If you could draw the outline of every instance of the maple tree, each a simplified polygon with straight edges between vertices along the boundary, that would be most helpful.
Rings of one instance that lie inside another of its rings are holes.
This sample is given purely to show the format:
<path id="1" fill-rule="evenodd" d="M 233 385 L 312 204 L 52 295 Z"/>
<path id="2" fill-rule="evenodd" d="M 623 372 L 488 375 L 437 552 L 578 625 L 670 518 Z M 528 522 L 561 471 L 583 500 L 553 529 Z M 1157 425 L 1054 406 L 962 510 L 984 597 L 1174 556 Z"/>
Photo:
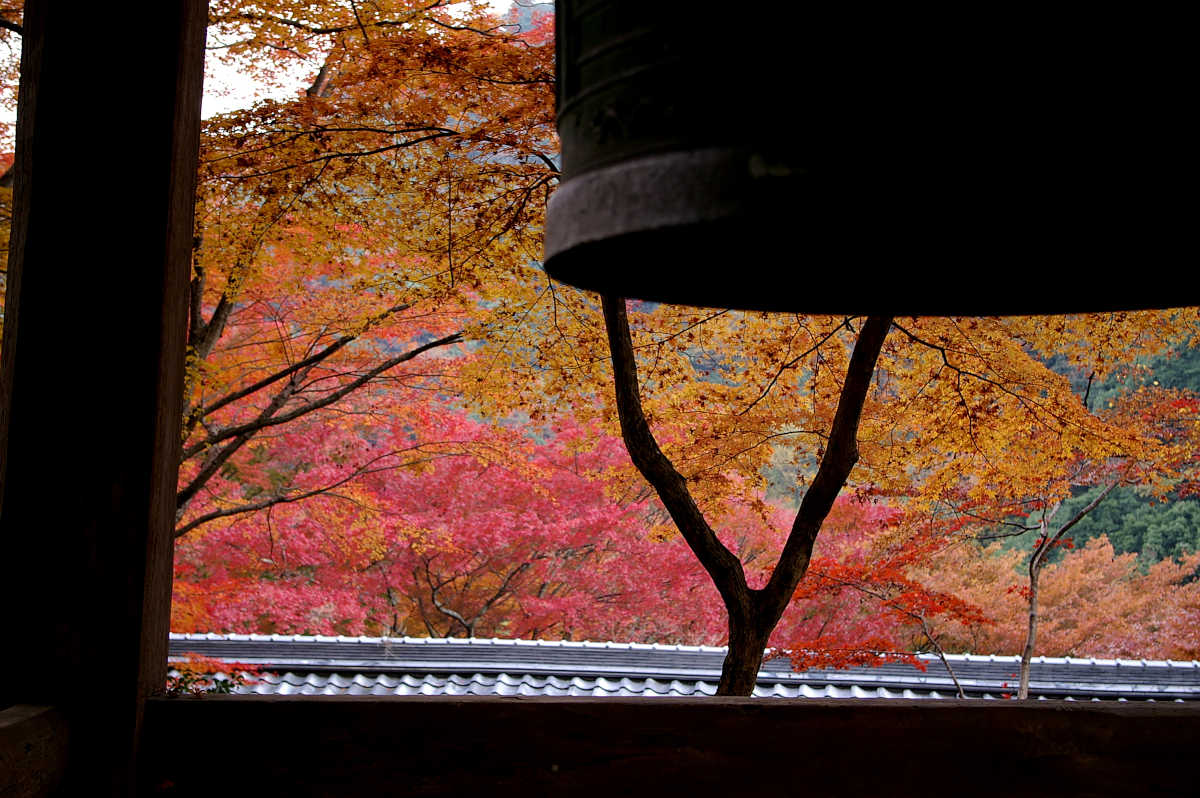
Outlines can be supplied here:
<path id="1" fill-rule="evenodd" d="M 1082 397 L 1072 396 L 1064 381 L 1032 359 L 996 358 L 1006 344 L 1000 338 L 991 343 L 992 352 L 979 345 L 988 341 L 973 335 L 970 350 L 960 349 L 965 361 L 976 361 L 967 371 L 978 380 L 991 372 L 1002 379 L 987 378 L 987 404 L 973 403 L 961 389 L 962 367 L 955 366 L 955 390 L 968 425 L 963 453 L 947 460 L 953 467 L 969 462 L 969 481 L 956 474 L 953 481 L 931 483 L 941 496 L 928 497 L 944 510 L 972 526 L 1001 525 L 1009 536 L 1039 531 L 1027 566 L 1027 634 L 1022 650 L 1018 698 L 1028 695 L 1029 664 L 1037 644 L 1040 577 L 1051 551 L 1069 541 L 1066 534 L 1120 484 L 1141 485 L 1159 495 L 1194 481 L 1197 426 L 1195 398 L 1175 391 L 1141 388 L 1122 396 L 1097 413 L 1087 408 L 1087 387 Z M 1130 353 L 1118 354 L 1113 341 L 1139 352 L 1153 351 L 1167 344 L 1160 331 L 1151 332 L 1140 326 L 1154 318 L 1172 328 L 1176 346 L 1187 339 L 1193 329 L 1192 311 L 1175 314 L 1133 314 L 1124 319 L 1099 317 L 1091 334 L 1077 332 L 1069 338 L 1077 348 L 1067 351 L 1084 360 L 1092 375 L 1113 369 L 1123 357 L 1128 368 Z M 1008 321 L 1009 332 L 1023 329 L 1014 342 L 1026 346 L 1063 346 L 1058 339 L 1039 338 L 1033 323 L 1050 330 L 1071 322 L 1053 319 Z M 1096 485 L 1091 501 L 1053 524 L 1055 514 L 1072 492 Z M 910 331 L 910 340 L 928 342 L 948 365 L 946 339 L 926 341 Z M 1021 371 L 1004 375 L 1005 363 L 1021 366 Z M 1037 394 L 1027 389 L 1039 385 Z"/>
<path id="2" fill-rule="evenodd" d="M 539 242 L 537 221 L 554 164 L 542 151 L 553 144 L 549 97 L 552 51 L 544 31 L 503 28 L 477 4 L 393 2 L 358 8 L 340 3 L 281 3 L 247 9 L 242 3 L 211 3 L 210 36 L 249 69 L 264 76 L 294 60 L 317 55 L 321 64 L 306 94 L 293 100 L 270 100 L 205 122 L 189 339 L 189 375 L 177 534 L 184 535 L 208 522 L 341 491 L 361 477 L 454 450 L 454 439 L 415 440 L 411 429 L 431 429 L 421 397 L 448 390 L 479 302 L 488 300 L 482 273 L 498 283 L 523 269 Z"/>
<path id="3" fill-rule="evenodd" d="M 1122 398 L 1110 415 L 1121 417 L 1131 426 L 1139 423 L 1143 434 L 1151 436 L 1162 445 L 1153 450 L 1149 459 L 1140 459 L 1131 454 L 1122 455 L 1113 462 L 1080 462 L 1073 470 L 1071 482 L 1099 483 L 1090 500 L 1055 528 L 1052 523 L 1063 503 L 1050 504 L 1043 495 L 1034 497 L 1029 506 L 1042 508 L 1035 525 L 1024 526 L 1011 520 L 1004 523 L 1021 531 L 1038 531 L 1027 567 L 1028 581 L 1023 593 L 1028 605 L 1026 639 L 1022 649 L 1017 698 L 1027 698 L 1029 690 L 1030 664 L 1038 639 L 1041 575 L 1051 552 L 1060 547 L 1073 548 L 1073 541 L 1066 534 L 1096 508 L 1122 483 L 1136 483 L 1165 472 L 1177 476 L 1171 487 L 1182 481 L 1185 493 L 1196 478 L 1194 468 L 1200 433 L 1197 417 L 1200 413 L 1200 404 L 1195 396 L 1186 396 L 1177 391 L 1161 391 L 1142 388 Z M 1044 442 L 1041 450 L 1046 453 L 1053 444 Z M 1137 471 L 1143 472 L 1139 480 Z"/>
<path id="4" fill-rule="evenodd" d="M 911 495 L 909 508 L 930 513 L 909 543 L 925 538 L 934 546 L 925 550 L 936 557 L 938 549 L 972 538 L 1023 535 L 1040 530 L 1027 564 L 1027 585 L 1009 587 L 1025 600 L 1026 633 L 1021 648 L 1018 697 L 1027 697 L 1030 661 L 1038 640 L 1040 578 L 1052 551 L 1072 544 L 1066 534 L 1120 484 L 1137 484 L 1161 495 L 1169 490 L 1185 494 L 1194 488 L 1198 426 L 1196 397 L 1183 391 L 1144 386 L 1119 395 L 1097 414 L 1088 410 L 1087 397 L 1091 379 L 1076 402 L 1067 394 L 1049 404 L 1055 377 L 1035 360 L 1008 359 L 1008 369 L 1020 364 L 1026 376 L 1004 376 L 1003 364 L 979 344 L 988 342 L 976 333 L 958 353 L 976 361 L 968 369 L 949 359 L 944 337 L 937 344 L 901 326 L 909 339 L 936 353 L 955 376 L 954 385 L 963 413 L 969 446 L 946 449 L 950 466 L 976 461 L 952 481 L 926 481 Z M 925 585 L 921 603 L 928 608 L 956 609 L 937 618 L 940 625 L 952 620 L 964 624 L 993 621 L 971 607 L 992 606 L 979 591 L 968 594 L 968 602 L 924 602 L 930 587 L 927 575 L 916 582 Z M 1076 352 L 1111 369 L 1115 363 L 1105 361 L 1105 339 L 1113 333 L 1112 319 L 1101 318 L 1095 327 L 1104 337 Z M 1166 343 L 1157 333 L 1138 339 L 1136 332 L 1147 318 L 1120 326 L 1122 346 L 1158 348 Z M 1056 527 L 1050 524 L 1066 498 L 1091 484 L 1099 486 Z M 991 387 L 992 399 L 981 407 L 971 401 L 971 390 L 961 380 L 964 373 Z M 1192 333 L 1191 311 L 1179 315 L 1184 321 L 1174 334 L 1177 345 Z M 936 424 L 926 431 L 942 441 L 953 435 L 953 428 Z M 922 632 L 936 647 L 936 637 L 922 618 Z M 929 563 L 910 560 L 908 564 L 920 571 Z M 1176 581 L 1188 573 L 1194 564 L 1174 573 Z M 1010 331 L 1029 321 L 1008 320 Z M 911 572 L 901 585 L 913 585 Z M 1036 394 L 1027 392 L 1028 386 L 1040 386 Z M 1092 614 L 1104 618 L 1108 607 Z M 1076 604 L 1075 611 L 1082 616 L 1087 611 Z M 1068 622 L 1087 625 L 1081 617 Z M 889 544 L 891 536 L 883 535 L 881 543 Z M 1147 317 L 1165 321 L 1161 313 Z M 932 487 L 938 493 L 921 495 Z M 1091 576 L 1101 580 L 1099 568 Z M 1016 338 L 1027 346 L 1030 339 Z"/>
<path id="5" fill-rule="evenodd" d="M 784 547 L 766 585 L 758 589 L 749 588 L 741 560 L 721 543 L 688 490 L 686 480 L 661 450 L 642 410 L 632 343 L 623 298 L 605 296 L 603 302 L 616 386 L 616 401 L 623 436 L 635 465 L 656 491 L 686 541 L 720 592 L 729 621 L 728 649 L 718 689 L 718 695 L 747 695 L 752 692 L 766 644 L 809 564 L 813 546 L 821 526 L 857 460 L 857 435 L 862 409 L 876 361 L 892 321 L 888 317 L 870 317 L 865 322 L 851 355 L 820 465 L 805 495 Z"/>
<path id="6" fill-rule="evenodd" d="M 894 333 L 882 347 L 879 368 L 865 397 L 858 443 L 861 458 L 853 476 L 857 490 L 902 501 L 907 514 L 946 536 L 965 535 L 968 522 L 1018 513 L 1032 495 L 1044 505 L 1065 498 L 1083 475 L 1122 463 L 1153 484 L 1166 486 L 1178 475 L 1180 447 L 1156 437 L 1147 425 L 1089 409 L 1062 375 L 1048 368 L 1043 357 L 1053 353 L 1101 373 L 1122 369 L 1140 354 L 1162 352 L 1187 340 L 1196 328 L 1196 309 L 1040 318 L 896 320 Z M 721 504 L 735 488 L 762 487 L 761 471 L 787 439 L 815 439 L 814 448 L 793 454 L 803 483 L 829 447 L 827 432 L 844 388 L 842 381 L 854 344 L 856 319 L 754 314 L 635 304 L 627 314 L 642 328 L 632 325 L 622 360 L 638 359 L 639 371 L 623 378 L 634 426 L 651 424 L 668 461 L 659 460 L 662 479 L 690 513 L 683 488 L 694 497 L 694 507 L 714 518 L 710 528 L 719 528 Z M 559 334 L 538 341 L 531 355 L 542 368 L 529 371 L 559 397 L 568 395 L 567 384 L 604 377 L 598 366 L 606 357 L 595 301 L 551 289 L 530 299 L 532 307 L 541 302 Z M 754 640 L 742 658 L 741 693 L 752 687 L 759 640 Z M 696 545 L 724 562 L 735 575 L 739 566 L 707 538 Z M 629 387 L 637 385 L 645 421 L 639 423 Z M 648 449 L 644 431 L 633 430 L 634 445 Z M 560 342 L 569 342 L 570 354 L 556 355 Z"/>
<path id="7" fill-rule="evenodd" d="M 972 433 L 972 447 L 989 461 L 974 467 L 975 479 L 986 488 L 960 500 L 957 510 L 971 526 L 994 524 L 1006 531 L 982 533 L 984 537 L 1036 534 L 1026 566 L 1026 584 L 1015 591 L 1025 600 L 1025 637 L 1020 649 L 1017 698 L 1028 698 L 1031 659 L 1039 645 L 1040 607 L 1043 573 L 1054 550 L 1073 545 L 1067 534 L 1120 485 L 1140 485 L 1159 495 L 1193 483 L 1198 428 L 1195 397 L 1172 391 L 1142 388 L 1120 395 L 1097 413 L 1088 409 L 1090 387 L 1098 372 L 1112 371 L 1116 361 L 1109 362 L 1116 318 L 1111 318 L 1090 345 L 1073 351 L 1090 371 L 1082 396 L 1072 403 L 1069 396 L 1041 409 L 1029 403 L 1054 394 L 1045 390 L 1037 397 L 1025 394 L 1020 408 L 1026 412 L 1009 422 L 1000 446 L 979 444 L 981 434 L 996 435 L 989 424 Z M 1086 504 L 1055 520 L 1067 497 L 1086 487 L 1094 487 Z M 1138 329 L 1144 318 L 1133 322 L 1124 319 L 1116 338 L 1137 351 Z M 1191 336 L 1192 322 L 1186 321 L 1175 332 L 1177 346 Z M 1151 351 L 1164 344 L 1157 334 L 1146 335 L 1143 329 L 1140 341 L 1154 340 Z M 1106 607 L 1091 612 L 1092 617 L 1104 617 L 1112 608 Z M 1064 323 L 1057 319 L 1042 323 L 1049 330 Z M 1077 616 L 1090 614 L 1082 607 L 1075 606 Z M 1096 591 L 1105 603 L 1117 601 Z M 966 406 L 973 425 L 978 417 Z M 1038 341 L 1032 333 L 1024 342 Z M 1086 626 L 1082 617 L 1071 621 Z M 1099 569 L 1091 576 L 1100 580 Z"/>

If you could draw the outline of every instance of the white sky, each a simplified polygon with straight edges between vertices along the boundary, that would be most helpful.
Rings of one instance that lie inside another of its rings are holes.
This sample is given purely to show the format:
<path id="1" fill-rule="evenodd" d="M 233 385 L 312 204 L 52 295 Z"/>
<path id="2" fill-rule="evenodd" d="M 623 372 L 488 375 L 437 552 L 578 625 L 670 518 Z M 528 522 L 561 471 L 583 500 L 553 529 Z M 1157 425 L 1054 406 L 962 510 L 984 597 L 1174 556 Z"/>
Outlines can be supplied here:
<path id="1" fill-rule="evenodd" d="M 298 65 L 292 74 L 279 76 L 280 87 L 271 91 L 263 91 L 261 86 L 245 76 L 237 67 L 221 59 L 219 50 L 209 50 L 206 60 L 206 82 L 202 110 L 202 118 L 247 107 L 257 99 L 269 98 L 280 99 L 292 99 L 307 87 L 317 68 L 312 65 Z M 498 14 L 503 14 L 512 6 L 512 0 L 489 0 L 489 5 Z"/>
<path id="2" fill-rule="evenodd" d="M 308 86 L 308 81 L 315 72 L 316 66 L 298 66 L 293 74 L 281 76 L 280 87 L 276 90 L 264 92 L 253 80 L 246 77 L 236 66 L 221 60 L 219 50 L 209 50 L 206 61 L 206 80 L 202 111 L 203 118 L 249 106 L 257 99 L 265 97 L 280 99 L 293 98 Z M 502 14 L 510 8 L 513 0 L 489 0 L 489 4 L 496 13 Z M 0 109 L 0 122 L 15 124 L 16 118 L 15 109 Z M 9 141 L 0 143 L 0 149 L 11 150 L 13 143 Z"/>
<path id="3" fill-rule="evenodd" d="M 281 81 L 282 87 L 275 91 L 264 92 L 256 82 L 243 74 L 235 64 L 230 64 L 220 58 L 219 51 L 209 51 L 206 55 L 206 65 L 205 88 L 202 106 L 202 119 L 246 107 L 257 99 L 270 98 L 280 99 L 293 98 L 306 87 L 307 80 L 313 75 L 307 65 L 298 68 Z"/>

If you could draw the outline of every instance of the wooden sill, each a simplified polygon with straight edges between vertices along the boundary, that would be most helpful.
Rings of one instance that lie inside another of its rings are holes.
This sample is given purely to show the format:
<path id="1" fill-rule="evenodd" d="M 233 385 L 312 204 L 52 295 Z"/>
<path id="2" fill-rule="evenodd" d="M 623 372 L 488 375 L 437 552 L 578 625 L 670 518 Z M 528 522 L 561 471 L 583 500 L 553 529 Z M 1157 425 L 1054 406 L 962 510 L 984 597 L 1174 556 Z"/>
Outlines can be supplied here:
<path id="1" fill-rule="evenodd" d="M 208 696 L 198 699 L 152 699 L 148 702 L 141 770 L 150 780 L 150 795 L 201 795 L 255 793 L 263 795 L 582 795 L 761 794 L 765 790 L 822 795 L 868 795 L 928 793 L 1101 795 L 1192 794 L 1195 784 L 1190 762 L 1200 733 L 1200 704 L 865 700 L 363 697 Z"/>
<path id="2" fill-rule="evenodd" d="M 61 782 L 68 756 L 69 731 L 65 716 L 55 707 L 17 704 L 0 711 L 0 796 L 7 798 L 25 798 L 52 795 Z"/>

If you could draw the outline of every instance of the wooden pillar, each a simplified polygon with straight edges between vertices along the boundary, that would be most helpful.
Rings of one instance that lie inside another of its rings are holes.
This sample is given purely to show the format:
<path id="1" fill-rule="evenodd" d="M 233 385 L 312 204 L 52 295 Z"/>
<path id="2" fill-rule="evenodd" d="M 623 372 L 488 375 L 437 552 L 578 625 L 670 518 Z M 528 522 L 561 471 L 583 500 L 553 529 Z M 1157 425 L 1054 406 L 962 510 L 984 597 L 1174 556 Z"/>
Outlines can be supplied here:
<path id="1" fill-rule="evenodd" d="M 168 627 L 175 486 L 179 448 L 187 301 L 207 0 L 159 0 L 122 14 L 107 4 L 28 0 L 25 11 L 12 230 L 0 381 L 0 602 L 6 641 L 0 663 L 0 704 L 54 704 L 70 724 L 68 794 L 130 794 L 145 697 L 163 687 Z"/>

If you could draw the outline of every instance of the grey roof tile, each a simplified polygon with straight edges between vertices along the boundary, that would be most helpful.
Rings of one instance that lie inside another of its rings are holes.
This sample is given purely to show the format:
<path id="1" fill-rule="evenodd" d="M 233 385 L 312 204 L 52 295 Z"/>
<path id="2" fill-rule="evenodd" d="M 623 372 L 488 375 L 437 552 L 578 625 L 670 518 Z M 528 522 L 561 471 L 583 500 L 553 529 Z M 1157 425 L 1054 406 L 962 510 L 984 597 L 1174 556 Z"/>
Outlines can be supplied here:
<path id="1" fill-rule="evenodd" d="M 246 693 L 294 695 L 579 695 L 656 697 L 714 695 L 725 650 L 716 647 L 562 641 L 413 638 L 390 639 L 338 636 L 172 634 L 169 648 L 173 657 L 188 652 L 260 665 L 267 673 L 257 682 L 241 689 Z M 1074 700 L 1200 700 L 1200 662 L 1036 657 L 1031 664 L 1031 692 L 1035 697 Z M 950 675 L 937 657 L 922 655 L 925 671 L 899 662 L 840 670 L 793 671 L 787 659 L 777 658 L 764 664 L 754 695 L 763 697 L 884 698 L 939 698 L 957 695 Z M 996 699 L 1015 691 L 1019 659 L 1014 656 L 966 654 L 947 657 L 969 697 Z"/>

